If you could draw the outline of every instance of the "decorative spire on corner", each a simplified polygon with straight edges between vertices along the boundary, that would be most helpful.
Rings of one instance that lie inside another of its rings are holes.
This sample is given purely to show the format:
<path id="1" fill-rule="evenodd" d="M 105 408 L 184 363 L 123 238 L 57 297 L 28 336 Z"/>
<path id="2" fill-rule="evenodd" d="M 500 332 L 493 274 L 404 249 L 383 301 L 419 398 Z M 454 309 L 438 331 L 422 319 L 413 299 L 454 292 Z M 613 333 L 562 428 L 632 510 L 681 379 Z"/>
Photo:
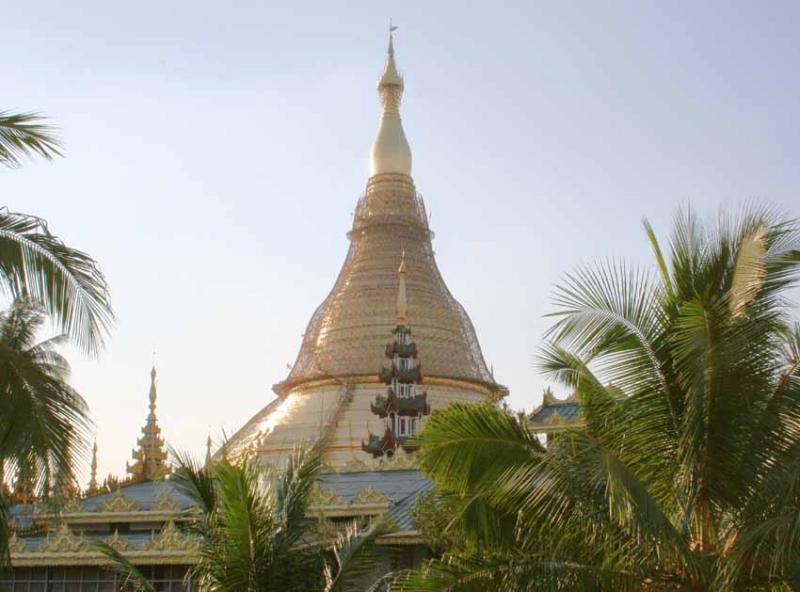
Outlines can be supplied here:
<path id="1" fill-rule="evenodd" d="M 127 465 L 127 471 L 134 480 L 149 481 L 161 479 L 170 474 L 171 470 L 166 461 L 167 455 L 164 449 L 164 441 L 161 437 L 161 430 L 158 424 L 156 412 L 157 388 L 157 373 L 154 365 L 150 372 L 151 380 L 149 395 L 149 412 L 145 425 L 142 429 L 142 437 L 137 440 L 138 448 L 132 452 L 133 464 Z"/>
<path id="2" fill-rule="evenodd" d="M 394 340 L 386 346 L 385 355 L 390 364 L 382 368 L 378 376 L 380 381 L 388 385 L 386 395 L 378 395 L 370 406 L 371 413 L 383 420 L 383 434 L 375 434 L 368 430 L 369 436 L 367 441 L 362 441 L 361 449 L 376 458 L 384 456 L 392 457 L 398 448 L 402 448 L 405 452 L 413 452 L 419 448 L 415 438 L 421 427 L 423 419 L 432 412 L 427 399 L 427 393 L 422 386 L 423 378 L 416 345 L 411 336 L 411 330 L 407 325 L 408 310 L 406 282 L 407 267 L 403 248 L 398 269 L 399 281 L 397 300 L 397 323 L 394 330 Z"/>
<path id="3" fill-rule="evenodd" d="M 98 450 L 97 441 L 95 440 L 92 451 L 91 470 L 87 493 L 92 493 L 96 492 L 99 488 L 99 484 L 97 480 L 97 471 L 98 467 L 97 454 Z"/>

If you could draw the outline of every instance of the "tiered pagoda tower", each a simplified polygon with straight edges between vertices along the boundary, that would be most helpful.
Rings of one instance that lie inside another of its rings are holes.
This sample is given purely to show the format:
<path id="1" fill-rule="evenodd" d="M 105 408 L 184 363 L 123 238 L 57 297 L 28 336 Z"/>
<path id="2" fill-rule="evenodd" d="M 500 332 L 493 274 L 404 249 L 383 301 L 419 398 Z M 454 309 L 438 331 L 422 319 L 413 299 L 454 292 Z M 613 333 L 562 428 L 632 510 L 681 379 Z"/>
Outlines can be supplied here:
<path id="1" fill-rule="evenodd" d="M 371 150 L 371 176 L 355 210 L 352 229 L 348 234 L 350 249 L 332 290 L 313 315 L 305 331 L 300 351 L 286 379 L 273 387 L 278 396 L 230 439 L 226 448 L 232 460 L 256 455 L 269 464 L 280 463 L 296 445 L 323 440 L 327 464 L 335 470 L 363 470 L 387 459 L 376 459 L 362 450 L 361 443 L 370 433 L 383 432 L 383 420 L 370 411 L 380 382 L 374 369 L 381 366 L 387 336 L 396 325 L 395 304 L 399 280 L 396 267 L 404 250 L 407 268 L 408 314 L 413 319 L 416 344 L 421 359 L 425 359 L 425 381 L 429 405 L 435 409 L 453 401 L 476 402 L 503 395 L 507 390 L 495 381 L 484 360 L 473 325 L 461 305 L 452 297 L 437 267 L 431 241 L 433 237 L 421 196 L 417 192 L 411 175 L 412 157 L 399 114 L 405 83 L 395 63 L 394 41 L 390 35 L 388 56 L 377 87 L 382 108 L 378 131 Z"/>
<path id="2" fill-rule="evenodd" d="M 407 302 L 405 253 L 398 270 L 399 284 L 397 303 L 397 324 L 395 328 L 393 341 L 386 346 L 385 354 L 389 361 L 389 365 L 382 368 L 378 378 L 388 386 L 386 396 L 379 395 L 371 405 L 371 412 L 381 418 L 384 423 L 383 434 L 369 434 L 368 442 L 362 442 L 362 450 L 377 458 L 384 456 L 392 457 L 399 446 L 406 452 L 414 452 L 417 448 L 412 439 L 418 433 L 423 417 L 430 414 L 430 406 L 427 401 L 427 392 L 419 388 L 423 380 L 416 343 L 412 340 L 411 331 L 407 324 Z"/>
<path id="3" fill-rule="evenodd" d="M 156 410 L 157 388 L 157 373 L 154 366 L 151 370 L 151 382 L 149 394 L 149 412 L 145 425 L 142 429 L 142 437 L 137 440 L 138 448 L 132 451 L 133 463 L 127 466 L 127 471 L 131 476 L 131 480 L 150 481 L 161 479 L 172 472 L 167 463 L 167 454 L 164 448 L 164 441 L 161 436 L 161 429 L 158 425 Z"/>

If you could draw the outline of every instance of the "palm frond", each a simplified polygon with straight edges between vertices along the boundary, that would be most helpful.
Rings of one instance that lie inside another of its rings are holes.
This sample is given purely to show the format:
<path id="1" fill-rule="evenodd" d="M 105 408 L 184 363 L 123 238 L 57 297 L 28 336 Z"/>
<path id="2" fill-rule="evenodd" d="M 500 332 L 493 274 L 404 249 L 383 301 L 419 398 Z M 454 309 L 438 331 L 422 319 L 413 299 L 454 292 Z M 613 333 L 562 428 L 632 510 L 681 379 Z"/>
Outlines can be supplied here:
<path id="1" fill-rule="evenodd" d="M 654 255 L 662 280 L 662 285 L 668 300 L 674 299 L 674 289 L 669 271 L 668 265 L 654 230 L 648 219 L 643 219 L 642 223 L 647 237 Z"/>
<path id="2" fill-rule="evenodd" d="M 497 477 L 508 467 L 533 461 L 545 451 L 534 434 L 512 416 L 490 404 L 478 405 L 455 403 L 431 415 L 422 433 L 422 446 L 424 450 L 421 461 L 422 469 L 438 482 L 446 483 L 449 490 L 464 494 L 472 493 L 480 481 L 490 481 L 492 476 Z"/>
<path id="3" fill-rule="evenodd" d="M 123 578 L 122 586 L 122 590 L 133 592 L 156 592 L 156 588 L 153 585 L 131 561 L 107 543 L 98 539 L 93 539 L 91 544 L 93 549 L 103 555 L 107 559 L 112 570 Z"/>
<path id="4" fill-rule="evenodd" d="M 55 135 L 55 128 L 43 122 L 46 118 L 40 114 L 31 112 L 13 113 L 6 111 L 0 111 L 0 164 L 14 168 L 21 164 L 21 157 L 35 154 L 49 160 L 62 155 L 59 141 Z"/>
<path id="5" fill-rule="evenodd" d="M 441 560 L 431 560 L 421 570 L 405 572 L 397 577 L 391 587 L 392 592 L 482 592 L 489 590 L 500 592 L 551 592 L 555 590 L 563 590 L 593 592 L 627 592 L 641 589 L 640 579 L 635 575 L 578 563 L 538 560 L 512 556 L 500 557 L 487 557 L 481 554 L 467 557 L 447 555 Z"/>
<path id="6" fill-rule="evenodd" d="M 9 519 L 7 501 L 1 491 L 0 493 L 0 577 L 6 578 L 11 567 L 9 543 L 10 534 L 9 525 Z"/>
<path id="7" fill-rule="evenodd" d="M 195 506 L 206 514 L 211 514 L 216 510 L 217 502 L 215 482 L 210 467 L 204 467 L 190 455 L 172 450 L 172 455 L 176 460 L 177 467 L 172 478 L 180 492 L 193 501 Z"/>
<path id="8" fill-rule="evenodd" d="M 108 287 L 105 278 L 94 260 L 84 252 L 69 247 L 50 232 L 44 220 L 28 215 L 10 212 L 0 207 L 0 289 L 14 298 L 26 297 L 40 304 L 59 328 L 72 337 L 78 347 L 95 355 L 102 349 L 104 340 L 114 320 Z"/>
<path id="9" fill-rule="evenodd" d="M 296 544 L 303 531 L 301 526 L 306 519 L 306 512 L 314 485 L 318 481 L 322 466 L 319 451 L 313 447 L 300 447 L 292 452 L 288 459 L 286 467 L 276 475 L 273 487 L 273 498 L 278 522 L 289 536 L 286 542 L 287 546 Z"/>
<path id="10" fill-rule="evenodd" d="M 344 592 L 346 581 L 352 581 L 372 575 L 379 574 L 382 561 L 387 555 L 387 551 L 376 544 L 377 538 L 389 531 L 385 522 L 377 521 L 365 530 L 360 530 L 356 524 L 352 524 L 338 535 L 331 552 L 334 560 L 325 564 L 325 585 L 324 592 Z"/>
<path id="11" fill-rule="evenodd" d="M 746 231 L 737 250 L 730 290 L 730 304 L 734 315 L 743 314 L 746 308 L 755 298 L 762 288 L 766 275 L 765 257 L 766 253 L 766 229 L 761 226 Z"/>

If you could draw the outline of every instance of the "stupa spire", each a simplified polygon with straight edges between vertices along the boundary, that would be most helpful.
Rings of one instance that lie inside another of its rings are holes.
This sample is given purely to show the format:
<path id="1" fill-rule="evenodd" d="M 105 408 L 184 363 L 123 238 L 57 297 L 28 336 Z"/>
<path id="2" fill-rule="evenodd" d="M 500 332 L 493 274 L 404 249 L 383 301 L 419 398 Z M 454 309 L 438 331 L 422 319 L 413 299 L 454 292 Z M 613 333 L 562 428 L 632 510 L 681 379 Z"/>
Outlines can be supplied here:
<path id="1" fill-rule="evenodd" d="M 382 113 L 378 131 L 371 152 L 371 172 L 372 176 L 389 173 L 406 175 L 410 177 L 412 161 L 411 151 L 403 129 L 399 111 L 404 87 L 404 82 L 396 67 L 393 35 L 396 27 L 390 25 L 388 50 L 384 71 L 378 82 L 377 86 L 382 106 Z"/>
<path id="2" fill-rule="evenodd" d="M 164 441 L 161 437 L 161 430 L 158 424 L 156 412 L 157 388 L 157 373 L 154 365 L 150 372 L 151 380 L 149 395 L 149 412 L 145 425 L 142 429 L 142 436 L 137 442 L 139 447 L 132 454 L 134 463 L 128 466 L 127 471 L 136 479 L 149 481 L 162 478 L 171 472 L 166 462 L 167 455 L 164 449 Z"/>
<path id="3" fill-rule="evenodd" d="M 405 325 L 407 318 L 407 301 L 406 278 L 406 271 L 405 250 L 402 250 L 401 261 L 398 269 L 399 283 L 396 308 L 397 308 L 397 323 L 400 325 Z"/>

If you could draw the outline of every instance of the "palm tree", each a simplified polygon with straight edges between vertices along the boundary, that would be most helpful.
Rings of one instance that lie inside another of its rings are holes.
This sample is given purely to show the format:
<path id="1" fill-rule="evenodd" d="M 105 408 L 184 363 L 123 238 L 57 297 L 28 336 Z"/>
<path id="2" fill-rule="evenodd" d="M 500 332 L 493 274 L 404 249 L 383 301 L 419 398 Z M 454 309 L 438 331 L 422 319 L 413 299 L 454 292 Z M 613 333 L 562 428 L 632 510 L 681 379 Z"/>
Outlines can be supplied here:
<path id="1" fill-rule="evenodd" d="M 113 320 L 108 289 L 105 278 L 92 258 L 84 252 L 67 246 L 56 236 L 51 233 L 46 222 L 35 216 L 11 212 L 0 207 L 0 292 L 14 298 L 25 297 L 40 303 L 61 330 L 71 336 L 78 347 L 91 354 L 96 354 L 102 349 L 103 340 Z M 52 127 L 43 122 L 44 118 L 36 113 L 12 113 L 0 110 L 0 164 L 13 168 L 21 165 L 21 157 L 37 155 L 49 160 L 61 154 L 59 144 Z"/>
<path id="2" fill-rule="evenodd" d="M 679 213 L 666 255 L 647 221 L 644 226 L 656 260 L 653 271 L 613 262 L 584 267 L 568 276 L 556 292 L 556 320 L 540 358 L 541 368 L 574 391 L 580 403 L 585 426 L 560 433 L 545 448 L 524 423 L 496 407 L 455 405 L 433 416 L 423 433 L 422 465 L 438 484 L 443 508 L 450 512 L 450 528 L 459 531 L 465 542 L 417 572 L 407 574 L 394 585 L 398 590 L 685 590 L 799 590 L 800 582 L 800 330 L 793 324 L 786 291 L 797 284 L 800 268 L 800 226 L 769 211 L 749 209 L 734 219 L 723 217 L 713 228 L 705 227 L 690 210 Z"/>
<path id="3" fill-rule="evenodd" d="M 49 484 L 50 476 L 57 475 L 62 483 L 73 482 L 73 460 L 83 453 L 83 443 L 89 422 L 85 401 L 68 383 L 69 363 L 54 349 L 65 341 L 64 335 L 37 342 L 37 333 L 46 318 L 38 307 L 27 301 L 17 299 L 7 311 L 0 313 L 0 463 L 5 467 L 31 475 L 33 483 L 42 488 Z M 6 532 L 0 532 L 0 566 L 7 559 Z M 4 530 L 7 526 L 4 517 L 4 500 L 0 499 L 0 527 Z"/>
<path id="4" fill-rule="evenodd" d="M 323 538 L 306 515 L 312 490 L 319 477 L 321 466 L 318 451 L 312 447 L 296 450 L 283 470 L 264 468 L 251 461 L 236 465 L 223 458 L 203 468 L 186 455 L 177 455 L 178 469 L 173 477 L 179 489 L 192 500 L 199 513 L 192 515 L 185 531 L 198 538 L 200 559 L 187 573 L 199 590 L 224 592 L 309 591 L 342 592 L 348 578 L 364 576 L 374 569 L 381 554 L 375 544 L 376 537 L 384 531 L 380 522 L 362 532 L 352 527 L 339 534 L 329 551 Z M 115 569 L 125 577 L 128 588 L 142 592 L 155 592 L 153 587 L 134 564 L 106 544 L 99 542 L 96 547 L 110 559 Z"/>

